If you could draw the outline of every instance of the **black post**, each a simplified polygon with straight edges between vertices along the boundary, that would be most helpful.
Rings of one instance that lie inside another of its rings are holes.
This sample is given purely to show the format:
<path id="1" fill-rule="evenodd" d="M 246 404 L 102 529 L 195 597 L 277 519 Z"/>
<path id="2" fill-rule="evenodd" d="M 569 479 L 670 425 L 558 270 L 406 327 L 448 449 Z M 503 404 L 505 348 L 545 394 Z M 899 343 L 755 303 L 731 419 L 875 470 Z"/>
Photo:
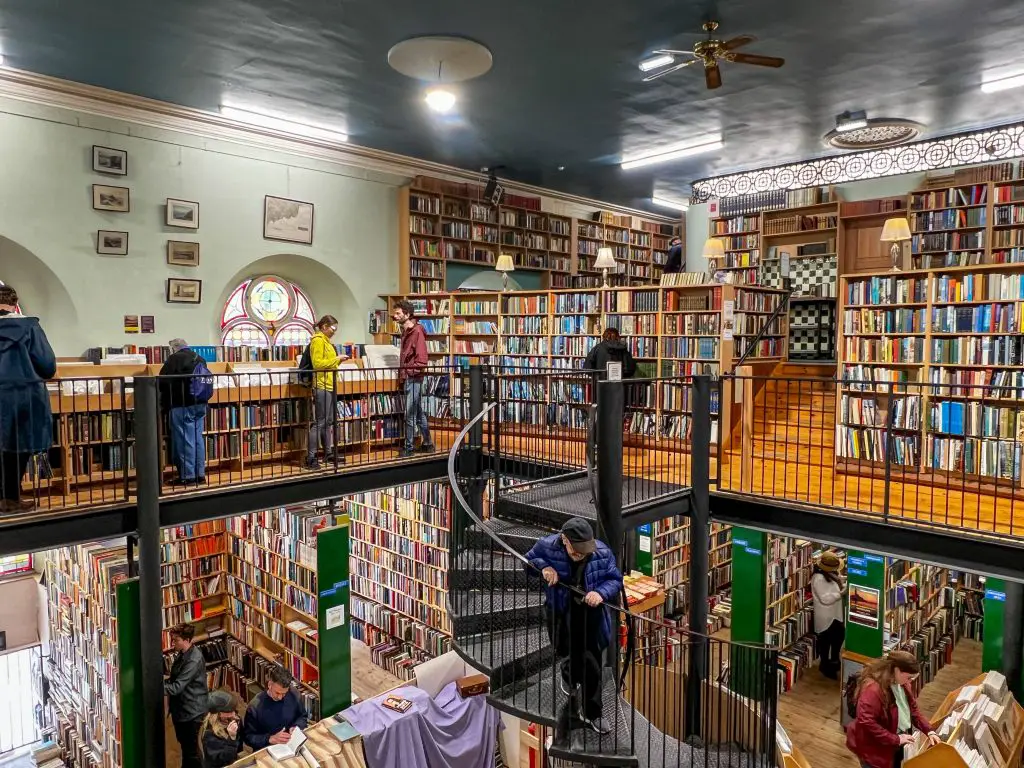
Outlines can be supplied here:
<path id="1" fill-rule="evenodd" d="M 597 502 L 597 534 L 615 554 L 617 562 L 621 567 L 623 560 L 623 525 L 622 521 L 624 388 L 620 381 L 606 381 L 599 384 L 599 405 L 597 413 L 597 444 L 600 448 L 597 455 L 597 481 L 598 485 Z"/>
<path id="2" fill-rule="evenodd" d="M 470 429 L 468 439 L 467 464 L 463 470 L 463 477 L 470 478 L 467 489 L 467 501 L 478 518 L 483 519 L 483 499 L 486 480 L 484 476 L 483 453 L 483 418 Z M 469 419 L 474 419 L 484 410 L 484 379 L 482 366 L 473 363 L 469 370 Z"/>
<path id="3" fill-rule="evenodd" d="M 159 495 L 160 491 L 160 454 L 157 430 L 159 419 L 157 379 L 153 377 L 136 377 L 134 384 L 135 399 L 136 457 L 138 525 L 138 562 L 140 605 L 140 627 L 143 713 L 144 754 L 146 768 L 161 768 L 165 765 L 163 684 L 160 525 Z"/>
<path id="4" fill-rule="evenodd" d="M 1003 633 L 1002 670 L 1014 695 L 1019 701 L 1024 693 L 1021 682 L 1022 668 L 1024 661 L 1024 584 L 1015 581 L 1005 580 L 1004 587 L 1006 598 L 1004 608 Z"/>
<path id="5" fill-rule="evenodd" d="M 690 587 L 689 630 L 696 634 L 691 645 L 688 667 L 686 713 L 686 736 L 701 736 L 702 714 L 702 691 L 706 676 L 706 644 L 698 639 L 707 633 L 709 582 L 709 540 L 710 518 L 709 503 L 711 428 L 711 381 L 709 375 L 693 376 L 691 455 L 691 501 L 690 534 L 691 548 L 689 570 Z"/>

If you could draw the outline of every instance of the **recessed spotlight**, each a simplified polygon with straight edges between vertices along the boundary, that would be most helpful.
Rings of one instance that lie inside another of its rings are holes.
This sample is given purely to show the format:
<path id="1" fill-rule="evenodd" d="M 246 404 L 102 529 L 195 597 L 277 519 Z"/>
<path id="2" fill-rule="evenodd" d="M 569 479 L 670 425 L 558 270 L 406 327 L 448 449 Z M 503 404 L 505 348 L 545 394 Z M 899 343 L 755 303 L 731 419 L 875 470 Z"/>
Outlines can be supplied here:
<path id="1" fill-rule="evenodd" d="M 349 137 L 345 133 L 263 112 L 253 108 L 222 104 L 219 111 L 224 117 L 244 123 L 305 137 L 314 138 L 332 142 L 347 142 Z"/>
<path id="2" fill-rule="evenodd" d="M 846 132 L 861 129 L 867 127 L 868 123 L 866 112 L 862 110 L 860 111 L 847 111 L 836 116 L 835 130 L 838 132 Z"/>
<path id="3" fill-rule="evenodd" d="M 1024 73 L 1019 73 L 1012 75 L 988 80 L 982 82 L 981 89 L 984 93 L 992 93 L 1024 86 Z"/>
<path id="4" fill-rule="evenodd" d="M 425 97 L 425 101 L 432 110 L 443 113 L 450 111 L 455 105 L 457 99 L 454 93 L 445 89 L 439 88 L 435 88 L 428 91 Z"/>
<path id="5" fill-rule="evenodd" d="M 697 140 L 675 145 L 652 152 L 623 159 L 620 167 L 625 170 L 673 160 L 697 154 L 718 150 L 724 147 L 721 135 L 713 135 Z"/>
<path id="6" fill-rule="evenodd" d="M 559 165 L 557 168 L 558 171 L 563 171 L 565 170 L 565 166 L 563 165 Z"/>
<path id="7" fill-rule="evenodd" d="M 640 62 L 639 69 L 643 72 L 648 72 L 672 64 L 675 60 L 673 56 L 668 54 L 659 54 Z"/>
<path id="8" fill-rule="evenodd" d="M 656 196 L 652 196 L 651 201 L 656 205 L 663 207 L 680 211 L 687 211 L 689 207 L 689 203 L 674 201 Z"/>

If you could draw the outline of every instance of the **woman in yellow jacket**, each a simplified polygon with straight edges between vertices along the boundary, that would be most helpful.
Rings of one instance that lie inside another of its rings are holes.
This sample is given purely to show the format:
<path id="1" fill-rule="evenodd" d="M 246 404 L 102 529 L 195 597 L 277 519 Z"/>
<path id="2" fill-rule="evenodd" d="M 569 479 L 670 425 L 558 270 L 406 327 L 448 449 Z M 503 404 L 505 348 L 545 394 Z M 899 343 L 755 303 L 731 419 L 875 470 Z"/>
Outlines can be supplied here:
<path id="1" fill-rule="evenodd" d="M 325 462 L 343 464 L 344 457 L 334 455 L 335 426 L 337 397 L 335 385 L 337 365 L 350 358 L 338 354 L 330 340 L 338 329 L 338 320 L 333 315 L 324 315 L 316 325 L 317 331 L 311 339 L 309 347 L 311 363 L 314 370 L 312 399 L 313 416 L 310 422 L 306 468 L 313 470 L 321 468 L 317 456 L 320 443 L 323 443 Z"/>

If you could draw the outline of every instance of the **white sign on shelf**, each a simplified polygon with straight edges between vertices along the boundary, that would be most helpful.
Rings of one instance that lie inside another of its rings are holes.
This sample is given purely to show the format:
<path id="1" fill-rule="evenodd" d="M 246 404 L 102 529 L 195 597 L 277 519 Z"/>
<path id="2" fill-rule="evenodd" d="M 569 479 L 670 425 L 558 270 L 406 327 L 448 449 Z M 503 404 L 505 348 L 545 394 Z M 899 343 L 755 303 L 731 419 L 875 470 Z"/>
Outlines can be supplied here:
<path id="1" fill-rule="evenodd" d="M 723 301 L 723 328 L 722 337 L 723 341 L 732 341 L 734 337 L 735 309 L 735 302 L 732 300 Z"/>
<path id="2" fill-rule="evenodd" d="M 621 381 L 622 377 L 622 363 L 615 361 L 616 362 L 609 361 L 606 366 L 607 380 L 612 381 Z"/>
<path id="3" fill-rule="evenodd" d="M 345 618 L 345 608 L 343 604 L 335 607 L 328 608 L 325 613 L 326 615 L 326 629 L 329 630 L 340 627 L 344 624 Z"/>

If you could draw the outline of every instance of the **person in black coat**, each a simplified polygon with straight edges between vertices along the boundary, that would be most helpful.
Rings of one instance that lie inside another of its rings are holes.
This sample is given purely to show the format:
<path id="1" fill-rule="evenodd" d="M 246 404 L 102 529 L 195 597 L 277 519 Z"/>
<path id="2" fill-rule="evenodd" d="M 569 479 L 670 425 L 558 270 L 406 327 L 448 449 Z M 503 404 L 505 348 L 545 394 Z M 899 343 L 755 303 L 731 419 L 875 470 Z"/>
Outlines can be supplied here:
<path id="1" fill-rule="evenodd" d="M 193 643 L 195 628 L 190 624 L 179 624 L 169 630 L 171 641 L 177 656 L 172 666 L 169 679 L 164 682 L 164 693 L 169 699 L 169 709 L 175 732 L 181 751 L 181 768 L 202 768 L 199 751 L 199 731 L 208 713 L 209 699 L 205 660 L 201 651 Z"/>
<path id="2" fill-rule="evenodd" d="M 677 236 L 670 239 L 670 247 L 667 259 L 663 269 L 663 273 L 668 274 L 681 272 L 685 272 L 685 262 L 683 256 L 683 246 L 681 238 Z"/>
<path id="3" fill-rule="evenodd" d="M 56 358 L 37 318 L 21 316 L 18 306 L 18 294 L 12 286 L 0 283 L 0 512 L 21 512 L 32 508 L 32 502 L 21 499 L 21 481 L 32 456 L 46 451 L 52 446 L 53 426 L 49 398 L 44 381 L 53 378 L 56 372 Z"/>
<path id="4" fill-rule="evenodd" d="M 236 762 L 243 746 L 240 723 L 236 710 L 234 697 L 230 693 L 218 690 L 211 693 L 209 699 L 209 712 L 202 727 L 200 738 L 202 746 L 204 768 L 223 768 Z"/>
<path id="5" fill-rule="evenodd" d="M 192 485 L 205 483 L 206 461 L 206 443 L 204 431 L 207 406 L 205 402 L 198 401 L 192 392 L 192 378 L 201 362 L 205 368 L 206 361 L 188 346 L 185 340 L 178 338 L 168 342 L 172 353 L 164 363 L 159 373 L 159 390 L 161 407 L 168 412 L 169 435 L 172 459 L 179 472 L 174 484 Z"/>
<path id="6" fill-rule="evenodd" d="M 611 327 L 606 329 L 603 334 L 603 340 L 593 348 L 587 356 L 584 365 L 584 369 L 605 372 L 609 362 L 616 362 L 621 363 L 621 379 L 632 378 L 636 372 L 636 363 L 627 346 L 621 341 L 618 328 Z"/>

